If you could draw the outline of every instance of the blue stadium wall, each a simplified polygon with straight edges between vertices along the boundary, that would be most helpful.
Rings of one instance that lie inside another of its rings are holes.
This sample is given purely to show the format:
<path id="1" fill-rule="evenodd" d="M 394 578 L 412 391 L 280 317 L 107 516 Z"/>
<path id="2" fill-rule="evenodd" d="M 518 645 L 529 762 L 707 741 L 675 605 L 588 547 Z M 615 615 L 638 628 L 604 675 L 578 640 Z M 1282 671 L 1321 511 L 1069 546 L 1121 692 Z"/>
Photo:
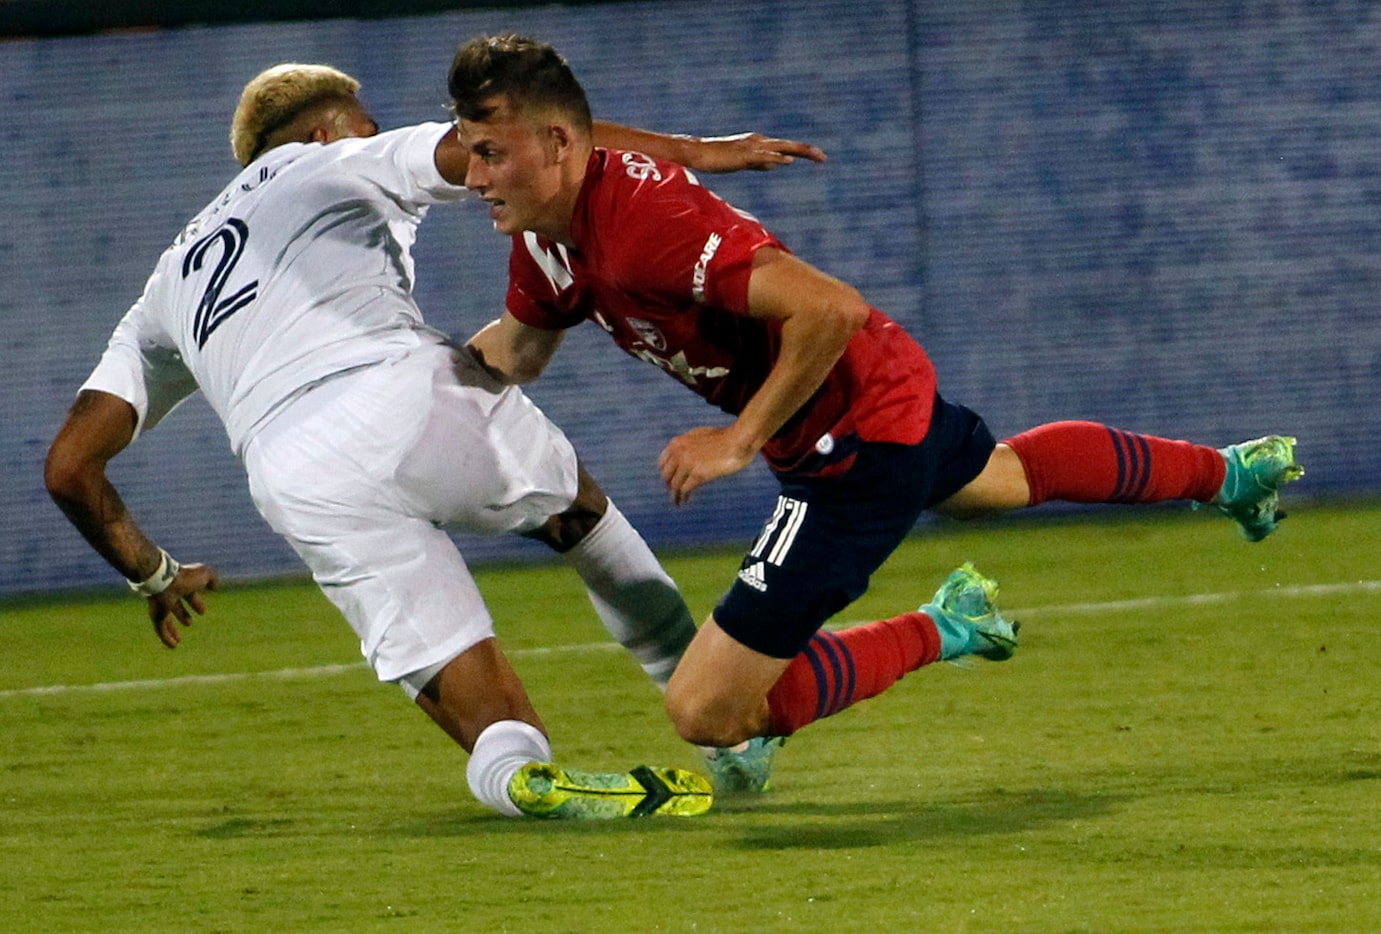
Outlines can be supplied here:
<path id="1" fill-rule="evenodd" d="M 164 245 L 234 172 L 225 130 L 240 88 L 258 69 L 282 60 L 328 61 L 362 78 L 365 97 L 385 126 L 444 116 L 444 73 L 455 43 L 477 33 L 518 28 L 551 39 L 572 60 L 600 116 L 666 130 L 711 133 L 752 129 L 814 141 L 831 153 L 828 165 L 711 179 L 712 188 L 762 218 L 801 256 L 851 282 L 919 337 L 937 361 L 945 394 L 983 412 L 999 436 L 1054 418 L 1086 418 L 1217 445 L 1271 431 L 1297 433 L 1310 471 L 1298 493 L 1320 497 L 1380 492 L 1381 275 L 1381 13 L 1375 3 L 1159 2 L 1129 4 L 1006 2 L 661 2 L 454 13 L 395 19 L 201 27 L 0 43 L 0 323 L 0 516 L 0 595 L 114 584 L 114 577 L 47 500 L 41 477 L 46 443 Z M 655 458 L 670 435 L 720 417 L 651 368 L 622 356 L 593 328 L 576 331 L 532 395 L 568 431 L 593 471 L 657 547 L 746 542 L 770 507 L 775 487 L 760 466 L 707 490 L 687 509 L 670 508 L 656 475 Z M 196 398 L 115 461 L 111 474 L 149 533 L 175 554 L 244 577 L 299 573 L 297 560 L 257 517 L 217 420 Z M 434 210 L 417 249 L 420 304 L 433 323 L 465 336 L 501 310 L 507 248 L 474 204 Z M 519 539 L 460 539 L 472 562 L 539 557 L 543 550 Z"/>

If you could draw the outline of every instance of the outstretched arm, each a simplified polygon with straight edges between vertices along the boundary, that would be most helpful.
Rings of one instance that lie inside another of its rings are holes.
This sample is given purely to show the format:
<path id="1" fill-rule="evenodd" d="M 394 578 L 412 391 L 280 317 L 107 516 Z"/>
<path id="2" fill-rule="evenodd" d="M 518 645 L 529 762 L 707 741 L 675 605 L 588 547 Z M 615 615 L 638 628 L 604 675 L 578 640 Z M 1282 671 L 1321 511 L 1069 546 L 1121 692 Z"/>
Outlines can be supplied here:
<path id="1" fill-rule="evenodd" d="M 142 532 L 106 475 L 106 464 L 132 441 L 136 424 L 136 411 L 127 401 L 108 393 L 88 389 L 80 393 L 50 448 L 45 468 L 46 488 L 61 510 L 98 553 L 147 597 L 149 615 L 159 637 L 168 648 L 175 648 L 181 636 L 174 622 L 191 625 L 190 610 L 200 615 L 207 612 L 201 594 L 216 587 L 216 571 L 205 565 L 177 565 Z"/>
<path id="2" fill-rule="evenodd" d="M 607 148 L 642 152 L 654 157 L 679 163 L 697 171 L 720 173 L 748 170 L 766 171 L 802 158 L 817 162 L 825 161 L 826 155 L 817 147 L 794 141 L 769 137 L 755 133 L 703 138 L 654 132 L 596 120 L 592 134 L 595 145 Z M 435 153 L 435 161 L 440 174 L 452 184 L 464 185 L 469 162 L 469 153 L 453 127 L 439 140 Z"/>
<path id="3" fill-rule="evenodd" d="M 825 162 L 826 156 L 820 149 L 803 143 L 751 133 L 705 138 L 657 133 L 596 120 L 593 137 L 595 145 L 607 148 L 638 151 L 654 157 L 676 162 L 694 170 L 710 173 L 734 172 L 746 169 L 764 171 L 792 163 L 798 157 L 817 162 Z"/>

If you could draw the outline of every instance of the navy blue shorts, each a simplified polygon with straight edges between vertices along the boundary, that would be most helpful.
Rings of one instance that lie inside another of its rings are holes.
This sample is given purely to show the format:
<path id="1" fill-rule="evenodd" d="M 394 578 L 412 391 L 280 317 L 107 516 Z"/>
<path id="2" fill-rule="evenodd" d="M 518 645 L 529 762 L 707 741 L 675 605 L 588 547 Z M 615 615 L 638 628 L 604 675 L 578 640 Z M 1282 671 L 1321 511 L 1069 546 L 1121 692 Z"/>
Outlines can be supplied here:
<path id="1" fill-rule="evenodd" d="M 797 656 L 822 625 L 865 592 L 872 574 L 903 541 L 923 511 L 947 499 L 982 473 L 997 442 L 979 415 L 962 406 L 949 404 L 937 396 L 930 431 L 918 445 L 859 442 L 855 462 L 844 475 L 827 477 L 778 474 L 782 490 L 774 512 L 743 561 L 736 581 L 715 610 L 714 617 L 722 629 L 742 644 L 767 655 L 783 659 Z"/>

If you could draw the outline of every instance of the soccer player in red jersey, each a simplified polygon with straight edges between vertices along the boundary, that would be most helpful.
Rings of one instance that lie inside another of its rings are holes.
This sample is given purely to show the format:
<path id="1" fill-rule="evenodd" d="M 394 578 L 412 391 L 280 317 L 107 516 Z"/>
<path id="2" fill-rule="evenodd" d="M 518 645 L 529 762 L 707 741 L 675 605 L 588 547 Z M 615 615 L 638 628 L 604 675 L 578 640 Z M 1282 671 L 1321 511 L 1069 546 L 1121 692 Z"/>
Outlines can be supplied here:
<path id="1" fill-rule="evenodd" d="M 659 368 L 735 418 L 725 427 L 697 427 L 671 440 L 659 457 L 660 472 L 676 504 L 685 503 L 698 487 L 741 470 L 761 453 L 781 483 L 781 496 L 731 588 L 699 631 L 671 678 L 665 704 L 677 731 L 690 742 L 722 748 L 744 743 L 745 762 L 710 762 L 726 785 L 760 786 L 765 775 L 752 760 L 769 757 L 774 740 L 884 690 L 908 672 L 936 660 L 973 655 L 999 660 L 1012 656 L 1017 632 L 992 605 L 997 586 L 968 565 L 951 575 L 931 602 L 912 613 L 837 632 L 820 631 L 824 622 L 863 593 L 869 578 L 927 510 L 958 516 L 999 512 L 1049 501 L 1142 503 L 1182 499 L 1217 505 L 1257 541 L 1277 522 L 1277 486 L 1303 472 L 1293 463 L 1293 439 L 1274 436 L 1221 449 L 1127 432 L 1084 421 L 1043 425 L 998 444 L 978 414 L 939 396 L 933 364 L 915 340 L 847 284 L 801 261 L 754 218 L 721 200 L 683 168 L 642 154 L 594 147 L 585 93 L 562 58 L 548 45 L 519 35 L 477 38 L 458 49 L 448 84 L 462 139 L 472 155 L 465 184 L 488 203 L 495 229 L 513 237 L 506 311 L 470 341 L 491 371 L 506 381 L 524 383 L 538 376 L 559 346 L 564 329 L 592 319 L 626 352 Z"/>

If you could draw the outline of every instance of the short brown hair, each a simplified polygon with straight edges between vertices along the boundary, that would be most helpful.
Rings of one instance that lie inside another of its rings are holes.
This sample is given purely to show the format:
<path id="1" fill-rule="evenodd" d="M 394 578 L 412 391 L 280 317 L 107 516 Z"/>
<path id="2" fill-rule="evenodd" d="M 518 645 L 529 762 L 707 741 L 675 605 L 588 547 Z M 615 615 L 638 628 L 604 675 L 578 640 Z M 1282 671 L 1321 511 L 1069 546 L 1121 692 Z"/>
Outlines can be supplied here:
<path id="1" fill-rule="evenodd" d="M 485 103 L 495 96 L 506 96 L 519 111 L 528 107 L 554 107 L 573 118 L 581 128 L 588 130 L 592 123 L 589 105 L 584 91 L 566 61 L 551 45 L 519 34 L 477 37 L 460 46 L 453 60 L 448 79 L 452 110 L 457 118 L 479 121 L 486 119 L 493 110 Z"/>
<path id="2" fill-rule="evenodd" d="M 286 125 L 310 106 L 332 99 L 353 99 L 361 84 L 356 79 L 329 66 L 309 64 L 285 63 L 266 69 L 250 81 L 243 90 L 232 120 L 230 139 L 233 153 L 240 164 L 245 167 L 266 149 L 272 133 Z"/>

